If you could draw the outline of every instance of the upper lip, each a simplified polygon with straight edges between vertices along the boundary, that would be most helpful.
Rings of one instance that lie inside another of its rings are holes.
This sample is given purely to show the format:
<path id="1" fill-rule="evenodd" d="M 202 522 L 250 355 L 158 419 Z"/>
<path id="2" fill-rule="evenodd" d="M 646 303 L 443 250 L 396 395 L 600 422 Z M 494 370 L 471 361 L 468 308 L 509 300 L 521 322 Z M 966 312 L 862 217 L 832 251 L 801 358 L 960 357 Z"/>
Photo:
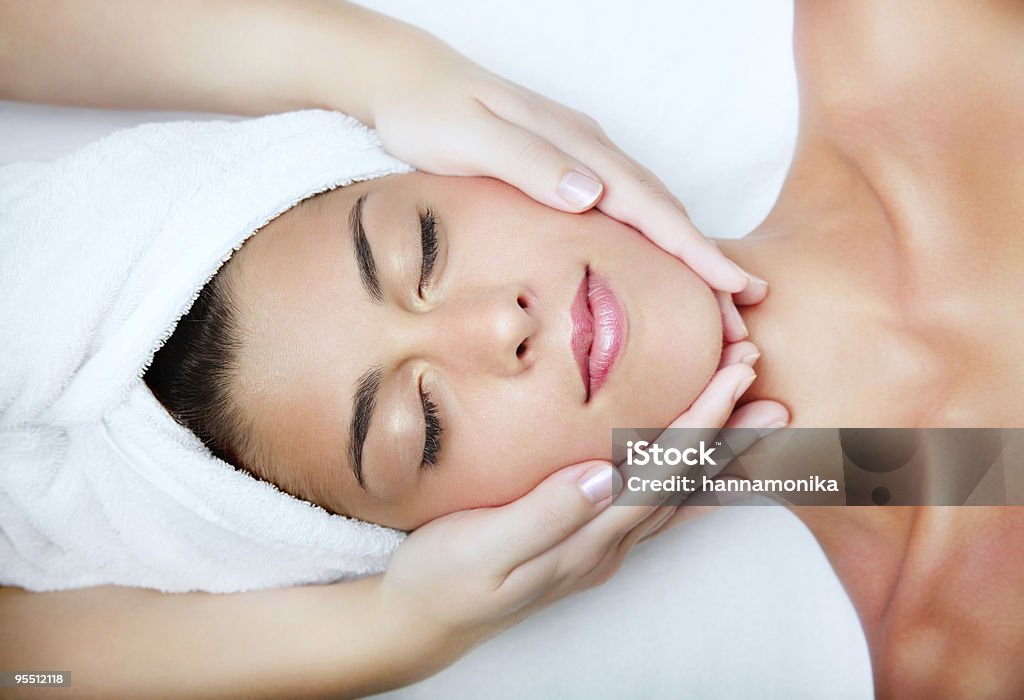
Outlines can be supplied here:
<path id="1" fill-rule="evenodd" d="M 589 400 L 590 394 L 590 382 L 589 357 L 594 335 L 593 317 L 588 304 L 589 288 L 589 267 L 585 269 L 583 278 L 570 304 L 570 318 L 572 327 L 571 340 L 571 351 L 581 374 L 585 395 L 585 400 Z"/>
<path id="2" fill-rule="evenodd" d="M 588 265 L 570 308 L 572 327 L 571 346 L 574 358 L 580 371 L 585 391 L 585 401 L 589 402 L 594 393 L 605 383 L 620 353 L 626 333 L 626 319 L 622 307 L 607 281 L 599 274 L 592 271 Z"/>

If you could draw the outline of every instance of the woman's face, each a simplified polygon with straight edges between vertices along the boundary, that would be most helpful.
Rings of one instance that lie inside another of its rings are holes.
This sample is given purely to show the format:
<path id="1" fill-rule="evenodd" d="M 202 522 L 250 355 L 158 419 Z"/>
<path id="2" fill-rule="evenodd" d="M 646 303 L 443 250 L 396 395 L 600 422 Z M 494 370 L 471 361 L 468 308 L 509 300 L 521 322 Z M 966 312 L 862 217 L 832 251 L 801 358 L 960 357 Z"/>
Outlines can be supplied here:
<path id="1" fill-rule="evenodd" d="M 253 469 L 288 492 L 342 514 L 406 530 L 456 510 L 507 503 L 523 495 L 558 468 L 591 458 L 610 459 L 612 427 L 665 427 L 695 399 L 716 369 L 721 350 L 721 318 L 710 289 L 682 263 L 660 251 L 634 230 L 599 213 L 566 214 L 541 206 L 511 187 L 490 179 L 448 178 L 416 173 L 383 178 L 326 193 L 296 207 L 267 225 L 235 254 L 229 269 L 243 343 L 236 396 L 257 447 L 245 459 Z M 437 240 L 435 256 L 423 236 L 432 213 Z"/>

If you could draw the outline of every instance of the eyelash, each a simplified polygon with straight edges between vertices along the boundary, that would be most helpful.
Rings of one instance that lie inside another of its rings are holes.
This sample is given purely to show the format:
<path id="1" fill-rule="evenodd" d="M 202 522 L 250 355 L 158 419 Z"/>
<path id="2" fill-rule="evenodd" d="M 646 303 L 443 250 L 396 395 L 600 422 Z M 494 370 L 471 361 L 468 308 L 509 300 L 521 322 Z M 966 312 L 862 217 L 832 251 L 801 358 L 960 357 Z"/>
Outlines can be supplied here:
<path id="1" fill-rule="evenodd" d="M 428 208 L 420 218 L 421 226 L 421 241 L 422 255 L 421 274 L 418 287 L 418 293 L 422 297 L 427 283 L 432 273 L 436 260 L 439 248 L 435 214 Z"/>
<path id="2" fill-rule="evenodd" d="M 425 424 L 425 433 L 422 466 L 429 469 L 436 468 L 438 464 L 438 457 L 441 447 L 440 441 L 444 430 L 441 424 L 437 405 L 432 401 L 428 392 L 423 391 L 421 386 L 421 399 Z M 417 292 L 422 297 L 435 265 L 439 247 L 437 229 L 437 221 L 433 211 L 428 208 L 420 218 L 422 258 L 421 274 Z"/>
<path id="3" fill-rule="evenodd" d="M 439 419 L 437 406 L 430 398 L 430 394 L 421 390 L 421 399 L 426 427 L 422 463 L 425 468 L 436 468 L 438 464 L 438 455 L 440 451 L 440 438 L 444 431 Z"/>

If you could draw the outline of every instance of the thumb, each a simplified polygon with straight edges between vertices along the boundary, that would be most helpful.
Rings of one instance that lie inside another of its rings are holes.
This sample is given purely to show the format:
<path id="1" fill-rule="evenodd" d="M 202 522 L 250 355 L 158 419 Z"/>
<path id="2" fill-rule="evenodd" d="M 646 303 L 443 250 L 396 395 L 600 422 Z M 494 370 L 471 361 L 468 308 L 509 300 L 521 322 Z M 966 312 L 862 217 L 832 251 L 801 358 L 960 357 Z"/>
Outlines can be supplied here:
<path id="1" fill-rule="evenodd" d="M 567 467 L 551 475 L 526 495 L 507 505 L 493 509 L 493 513 L 481 523 L 478 541 L 486 551 L 501 552 L 501 565 L 509 570 L 544 553 L 569 537 L 589 522 L 610 503 L 618 477 L 617 471 L 609 462 L 593 461 Z"/>
<path id="2" fill-rule="evenodd" d="M 511 184 L 538 202 L 565 212 L 578 213 L 591 209 L 600 201 L 604 191 L 603 184 L 593 172 L 540 136 L 506 121 L 493 118 L 486 120 L 476 153 L 485 174 Z"/>

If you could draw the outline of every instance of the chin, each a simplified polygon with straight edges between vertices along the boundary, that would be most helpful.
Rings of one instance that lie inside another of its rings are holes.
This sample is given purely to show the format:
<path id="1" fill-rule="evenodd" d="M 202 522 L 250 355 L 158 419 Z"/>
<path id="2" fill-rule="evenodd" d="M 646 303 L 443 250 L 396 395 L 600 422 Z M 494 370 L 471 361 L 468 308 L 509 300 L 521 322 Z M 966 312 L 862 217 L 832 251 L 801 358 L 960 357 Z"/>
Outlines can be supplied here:
<path id="1" fill-rule="evenodd" d="M 624 410 L 618 413 L 614 427 L 665 427 L 692 404 L 709 382 L 720 362 L 723 344 L 723 328 L 720 310 L 713 292 L 688 266 L 659 250 L 652 256 L 648 250 L 639 275 L 636 269 L 612 268 L 613 276 L 623 280 L 628 297 L 626 305 L 631 332 L 623 356 L 622 376 L 616 378 L 616 390 Z"/>

